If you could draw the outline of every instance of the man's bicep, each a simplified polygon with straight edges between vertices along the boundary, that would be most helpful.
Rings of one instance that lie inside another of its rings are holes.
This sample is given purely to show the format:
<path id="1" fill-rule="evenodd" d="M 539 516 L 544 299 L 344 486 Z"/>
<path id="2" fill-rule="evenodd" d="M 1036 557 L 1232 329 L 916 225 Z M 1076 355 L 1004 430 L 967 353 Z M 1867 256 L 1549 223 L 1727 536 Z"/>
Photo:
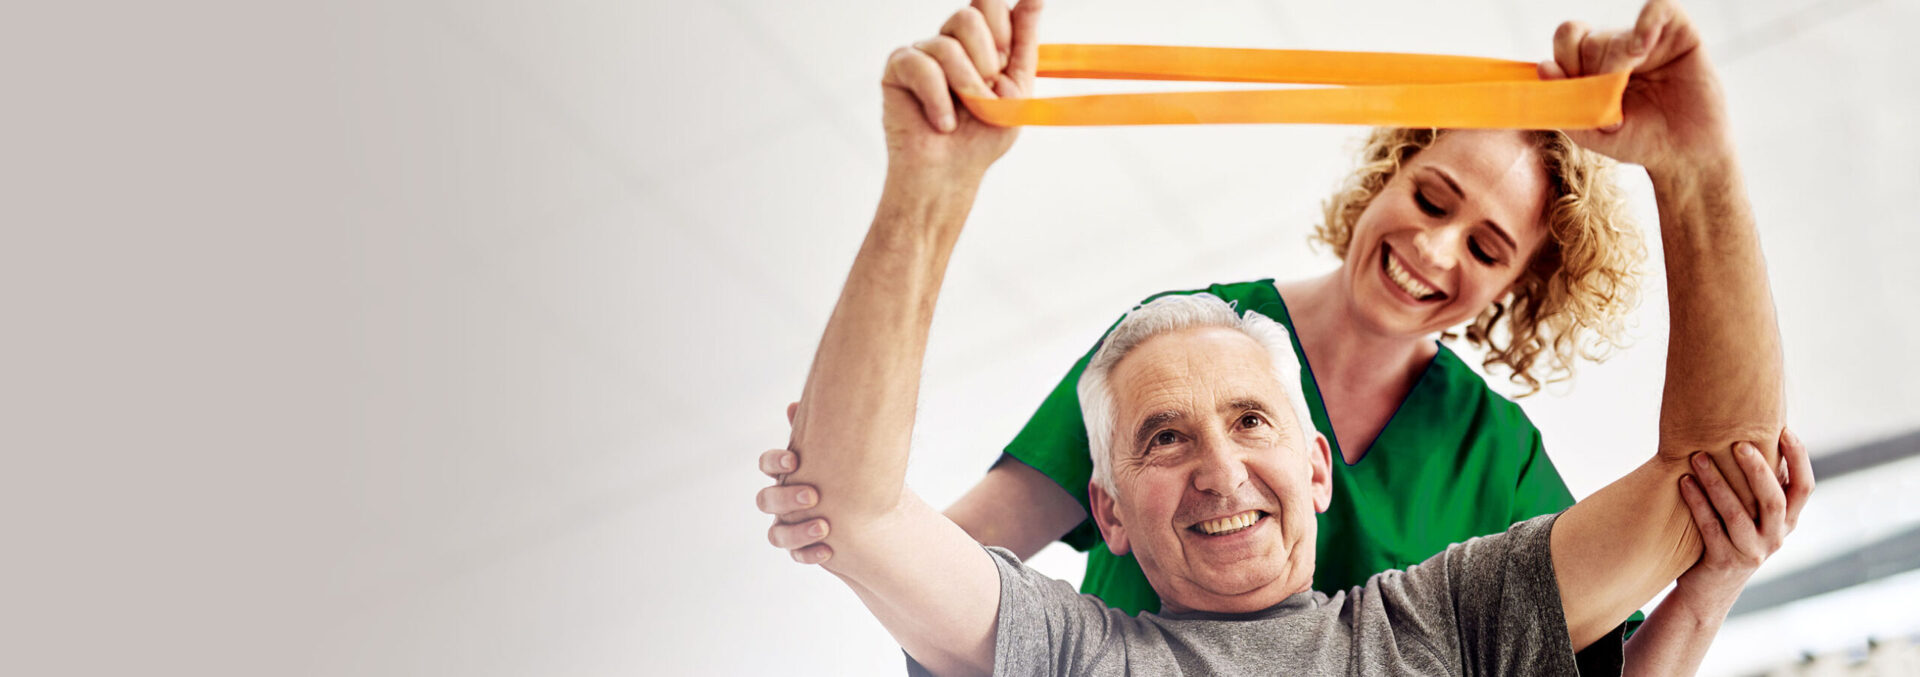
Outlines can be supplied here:
<path id="1" fill-rule="evenodd" d="M 1571 641 L 1576 650 L 1599 638 L 1638 609 L 1697 560 L 1700 548 L 1699 536 L 1679 496 L 1678 482 L 1686 467 L 1656 458 L 1601 489 L 1566 511 L 1554 524 L 1551 536 L 1552 560 Z"/>
<path id="2" fill-rule="evenodd" d="M 999 572 L 990 555 L 962 529 L 908 490 L 898 508 L 864 523 L 835 527 L 829 538 L 835 553 L 825 566 L 845 581 L 908 654 L 936 675 L 990 673 L 993 669 L 995 629 L 1000 599 Z"/>

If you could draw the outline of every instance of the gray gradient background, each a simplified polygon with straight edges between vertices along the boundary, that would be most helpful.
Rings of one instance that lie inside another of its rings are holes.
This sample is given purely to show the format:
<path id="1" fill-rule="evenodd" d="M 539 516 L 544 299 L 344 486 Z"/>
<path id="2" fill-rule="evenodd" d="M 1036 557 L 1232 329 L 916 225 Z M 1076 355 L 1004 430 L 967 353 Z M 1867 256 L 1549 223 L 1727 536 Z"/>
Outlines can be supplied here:
<path id="1" fill-rule="evenodd" d="M 931 33 L 958 2 L 480 2 L 87 4 L 15 9 L 0 24 L 0 225 L 0 451 L 0 674 L 247 675 L 893 674 L 898 650 L 838 581 L 765 546 L 753 457 L 786 441 L 781 409 L 794 396 L 877 195 L 884 163 L 876 81 L 888 50 Z M 1358 130 L 1328 126 L 1029 130 L 989 176 L 950 273 L 930 348 L 910 483 L 940 505 L 976 480 L 1067 365 L 1125 308 L 1153 290 L 1327 270 L 1334 262 L 1304 245 L 1319 202 L 1347 168 Z M 1724 75 L 1786 337 L 1792 423 L 1820 453 L 1920 427 L 1915 198 L 1920 179 L 1914 0 L 1705 0 L 1689 4 Z M 1044 40 L 1440 52 L 1538 60 L 1559 20 L 1626 25 L 1637 2 L 1290 3 L 1053 0 Z M 1586 495 L 1651 451 L 1666 332 L 1663 285 L 1653 268 L 1632 349 L 1566 388 L 1524 401 L 1575 494 Z M 1910 573 L 1729 622 L 1705 671 L 1723 675 L 1920 629 L 1920 579 Z M 1920 464 L 1910 461 L 1824 484 L 1794 540 L 1759 573 L 1758 581 L 1920 522 Z M 1056 545 L 1036 565 L 1077 581 L 1080 557 Z M 1636 215 L 1653 223 L 1645 175 L 1628 172 Z M 1042 92 L 1117 91 L 1129 84 L 1044 82 Z"/>

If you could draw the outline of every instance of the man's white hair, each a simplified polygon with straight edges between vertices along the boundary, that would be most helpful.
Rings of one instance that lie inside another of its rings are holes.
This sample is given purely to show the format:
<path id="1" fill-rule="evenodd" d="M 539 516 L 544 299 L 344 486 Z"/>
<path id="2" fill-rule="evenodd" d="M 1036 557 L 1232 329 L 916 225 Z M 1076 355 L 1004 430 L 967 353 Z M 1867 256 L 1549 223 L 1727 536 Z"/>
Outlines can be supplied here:
<path id="1" fill-rule="evenodd" d="M 1310 410 L 1301 391 L 1300 367 L 1287 329 L 1275 321 L 1254 311 L 1241 316 L 1233 306 L 1212 294 L 1202 293 L 1187 295 L 1168 295 L 1153 300 L 1130 311 L 1102 342 L 1078 381 L 1077 391 L 1088 436 L 1094 480 L 1111 495 L 1115 495 L 1111 458 L 1113 443 L 1117 434 L 1116 401 L 1110 385 L 1111 370 L 1132 350 L 1149 339 L 1160 334 L 1194 328 L 1217 327 L 1238 330 L 1264 347 L 1270 356 L 1271 366 L 1293 409 L 1303 440 L 1317 434 Z"/>

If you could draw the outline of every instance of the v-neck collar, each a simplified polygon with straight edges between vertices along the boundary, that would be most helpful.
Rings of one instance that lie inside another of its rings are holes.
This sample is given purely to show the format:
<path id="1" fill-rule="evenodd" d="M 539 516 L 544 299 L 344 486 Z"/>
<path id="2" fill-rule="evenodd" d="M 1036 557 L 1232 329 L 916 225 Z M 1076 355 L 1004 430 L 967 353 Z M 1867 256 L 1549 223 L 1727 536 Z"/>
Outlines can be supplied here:
<path id="1" fill-rule="evenodd" d="M 1276 284 L 1270 282 L 1274 288 L 1275 302 L 1281 314 L 1281 320 L 1288 329 L 1295 352 L 1304 373 L 1312 385 L 1310 404 L 1317 405 L 1318 414 L 1325 419 L 1326 425 L 1322 431 L 1328 439 L 1333 457 L 1346 467 L 1356 467 L 1371 457 L 1406 409 L 1409 403 L 1422 395 L 1422 390 L 1438 380 L 1435 374 L 1442 366 L 1442 359 L 1458 359 L 1446 345 L 1436 340 L 1437 349 L 1414 384 L 1396 407 L 1394 412 L 1376 435 L 1373 441 L 1357 461 L 1350 463 L 1346 461 L 1316 374 L 1309 360 L 1284 298 Z"/>

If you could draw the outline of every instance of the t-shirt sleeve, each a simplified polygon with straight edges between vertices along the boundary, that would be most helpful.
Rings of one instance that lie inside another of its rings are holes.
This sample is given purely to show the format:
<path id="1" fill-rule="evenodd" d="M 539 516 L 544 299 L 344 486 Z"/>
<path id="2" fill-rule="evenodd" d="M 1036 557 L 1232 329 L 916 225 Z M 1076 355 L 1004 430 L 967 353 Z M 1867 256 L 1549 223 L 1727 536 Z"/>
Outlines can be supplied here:
<path id="1" fill-rule="evenodd" d="M 1516 483 L 1513 504 L 1513 512 L 1508 522 L 1517 522 L 1560 512 L 1573 505 L 1575 500 L 1544 448 L 1541 433 L 1534 428 L 1525 462 L 1521 466 Z"/>
<path id="2" fill-rule="evenodd" d="M 1531 434 L 1532 440 L 1526 461 L 1521 467 L 1515 490 L 1514 513 L 1510 518 L 1510 522 L 1518 522 L 1539 516 L 1558 513 L 1573 505 L 1575 500 L 1545 450 L 1541 433 L 1535 428 Z M 1644 620 L 1643 612 L 1636 611 L 1623 623 L 1624 634 L 1617 631 L 1610 634 L 1610 639 L 1617 634 L 1616 643 L 1631 637 Z M 1603 645 L 1582 650 L 1582 661 L 1586 659 L 1585 654 L 1591 652 L 1602 654 L 1611 653 Z"/>
<path id="3" fill-rule="evenodd" d="M 1048 577 L 1025 565 L 1009 551 L 995 547 L 986 547 L 998 568 L 1001 582 L 995 641 L 994 672 L 995 676 L 1068 675 L 1089 674 L 1107 653 L 1120 644 L 1114 623 L 1130 621 L 1091 596 L 1078 593 L 1071 584 Z M 929 674 L 909 657 L 908 672 L 912 676 Z"/>
<path id="4" fill-rule="evenodd" d="M 1475 538 L 1455 545 L 1406 572 L 1400 583 L 1410 589 L 1416 602 L 1397 609 L 1415 619 L 1394 619 L 1402 624 L 1421 619 L 1426 627 L 1452 628 L 1463 675 L 1550 674 L 1580 674 L 1583 667 L 1593 671 L 1584 674 L 1617 674 L 1623 658 L 1618 642 L 1603 642 L 1581 655 L 1578 664 L 1572 650 L 1551 557 L 1550 533 L 1558 514 L 1541 516 L 1514 525 L 1503 533 Z M 1416 617 L 1436 613 L 1451 614 L 1451 623 Z"/>

